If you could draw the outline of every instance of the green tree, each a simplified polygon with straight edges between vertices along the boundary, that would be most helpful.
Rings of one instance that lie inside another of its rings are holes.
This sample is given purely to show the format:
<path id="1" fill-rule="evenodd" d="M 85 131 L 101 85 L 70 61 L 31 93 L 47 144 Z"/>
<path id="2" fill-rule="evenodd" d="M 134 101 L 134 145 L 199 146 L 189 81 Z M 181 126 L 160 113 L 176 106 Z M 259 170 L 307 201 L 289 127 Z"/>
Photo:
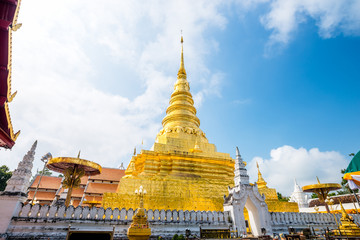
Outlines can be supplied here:
<path id="1" fill-rule="evenodd" d="M 45 167 L 43 176 L 50 176 L 52 175 L 52 171 L 51 171 L 47 168 Z M 37 175 L 41 176 L 40 175 L 42 174 L 43 170 L 38 171 L 38 168 L 37 171 L 36 175 L 32 176 L 32 178 L 30 182 L 33 182 Z M 60 178 L 61 173 L 59 176 Z"/>
<path id="2" fill-rule="evenodd" d="M 10 179 L 12 175 L 12 173 L 6 165 L 4 165 L 0 167 L 0 191 L 4 191 L 6 187 L 8 179 Z"/>
<path id="3" fill-rule="evenodd" d="M 312 193 L 311 198 L 314 199 L 314 198 L 318 198 L 318 195 L 316 193 Z"/>
<path id="4" fill-rule="evenodd" d="M 278 199 L 279 201 L 288 202 L 290 198 L 285 196 L 282 196 L 282 194 L 278 192 L 277 193 Z"/>
<path id="5" fill-rule="evenodd" d="M 52 173 L 49 169 L 45 167 L 44 171 L 43 176 L 51 176 L 52 174 Z M 41 175 L 43 171 L 42 170 L 37 173 L 39 175 Z"/>

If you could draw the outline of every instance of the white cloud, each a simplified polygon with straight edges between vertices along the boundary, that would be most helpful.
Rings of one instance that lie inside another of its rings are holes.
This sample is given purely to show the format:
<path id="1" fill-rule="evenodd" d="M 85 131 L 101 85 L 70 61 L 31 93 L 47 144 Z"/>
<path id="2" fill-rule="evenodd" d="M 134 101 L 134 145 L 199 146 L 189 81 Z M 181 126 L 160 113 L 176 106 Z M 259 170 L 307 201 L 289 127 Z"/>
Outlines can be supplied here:
<path id="1" fill-rule="evenodd" d="M 281 147 L 271 150 L 270 155 L 270 159 L 259 157 L 254 157 L 248 165 L 248 171 L 252 182 L 257 181 L 257 171 L 256 162 L 258 162 L 260 169 L 268 187 L 272 188 L 276 188 L 277 191 L 288 196 L 291 194 L 294 188 L 294 177 L 297 181 L 301 186 L 303 186 L 316 183 L 316 177 L 318 176 L 321 182 L 325 183 L 329 182 L 334 183 L 340 183 L 342 175 L 341 175 L 340 170 L 347 167 L 348 163 L 343 155 L 335 151 L 328 151 L 322 152 L 317 148 L 313 148 L 308 150 L 304 148 L 293 148 L 295 147 L 285 145 Z"/>
<path id="2" fill-rule="evenodd" d="M 295 31 L 299 28 L 300 24 L 306 21 L 310 18 L 316 23 L 320 36 L 324 38 L 330 38 L 342 33 L 346 35 L 360 35 L 360 1 L 356 0 L 277 0 L 273 0 L 270 4 L 270 10 L 268 13 L 261 17 L 261 21 L 265 28 L 272 31 L 269 41 L 269 47 L 278 44 L 287 44 L 291 39 Z M 256 0 L 253 4 L 259 4 Z"/>
<path id="3" fill-rule="evenodd" d="M 161 127 L 161 119 L 164 115 L 180 63 L 180 29 L 184 32 L 185 65 L 188 73 L 188 78 L 197 91 L 192 90 L 194 96 L 198 92 L 206 96 L 212 94 L 219 95 L 218 90 L 222 80 L 221 74 L 208 69 L 205 64 L 206 57 L 217 48 L 215 40 L 206 38 L 206 31 L 212 28 L 223 29 L 226 25 L 226 19 L 218 10 L 221 1 L 153 1 L 149 2 L 131 1 L 107 1 L 105 5 L 87 1 L 57 1 L 35 0 L 22 2 L 18 22 L 23 23 L 23 27 L 13 34 L 13 91 L 18 90 L 18 94 L 10 106 L 14 129 L 21 129 L 21 133 L 12 151 L 0 150 L 0 164 L 7 164 L 13 170 L 31 146 L 34 140 L 39 140 L 36 157 L 35 168 L 41 168 L 39 159 L 47 152 L 51 152 L 53 156 L 75 156 L 80 149 L 83 158 L 97 162 L 108 167 L 118 167 L 122 161 L 127 165 L 134 147 L 144 141 L 144 148 L 150 148 L 158 131 Z M 126 96 L 120 93 L 124 89 L 138 89 L 128 91 Z M 106 78 L 114 78 L 113 83 Z M 201 79 L 210 79 L 210 83 Z M 108 92 L 104 86 L 108 85 Z"/>

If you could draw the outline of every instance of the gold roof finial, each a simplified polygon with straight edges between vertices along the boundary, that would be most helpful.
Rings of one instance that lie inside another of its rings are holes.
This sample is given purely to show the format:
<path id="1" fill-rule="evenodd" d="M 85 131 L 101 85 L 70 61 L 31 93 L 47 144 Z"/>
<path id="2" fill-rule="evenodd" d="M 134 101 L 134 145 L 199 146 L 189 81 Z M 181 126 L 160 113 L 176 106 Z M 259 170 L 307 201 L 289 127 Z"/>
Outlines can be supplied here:
<path id="1" fill-rule="evenodd" d="M 256 182 L 259 188 L 266 187 L 266 183 L 267 184 L 265 180 L 263 178 L 259 168 L 258 162 L 256 162 L 258 171 L 258 181 Z"/>
<path id="2" fill-rule="evenodd" d="M 320 184 L 320 181 L 318 177 L 316 176 L 318 184 Z"/>
<path id="3" fill-rule="evenodd" d="M 349 216 L 343 206 L 341 202 L 340 203 L 341 209 L 342 219 L 349 219 Z"/>
<path id="4" fill-rule="evenodd" d="M 186 73 L 184 65 L 183 47 L 183 41 L 182 30 L 181 32 L 181 59 L 180 68 L 178 72 L 178 78 L 185 78 L 186 80 Z"/>

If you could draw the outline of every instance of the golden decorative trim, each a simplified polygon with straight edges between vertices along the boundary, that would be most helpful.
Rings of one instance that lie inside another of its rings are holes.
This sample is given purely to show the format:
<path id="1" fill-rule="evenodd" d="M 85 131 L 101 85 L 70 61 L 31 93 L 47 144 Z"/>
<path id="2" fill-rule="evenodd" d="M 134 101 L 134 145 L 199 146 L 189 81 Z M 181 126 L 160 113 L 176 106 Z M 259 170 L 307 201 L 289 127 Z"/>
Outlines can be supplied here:
<path id="1" fill-rule="evenodd" d="M 8 44 L 8 65 L 7 67 L 8 71 L 7 84 L 8 88 L 7 95 L 7 102 L 5 102 L 5 112 L 8 123 L 8 127 L 10 134 L 10 138 L 15 142 L 20 133 L 20 131 L 18 131 L 15 135 L 14 133 L 12 124 L 9 110 L 8 103 L 12 102 L 17 93 L 17 91 L 14 92 L 16 93 L 11 94 L 11 88 L 12 68 L 12 32 L 18 30 L 22 25 L 21 23 L 17 25 L 17 22 L 21 0 L 18 0 L 17 6 L 15 12 L 13 21 L 9 29 Z"/>

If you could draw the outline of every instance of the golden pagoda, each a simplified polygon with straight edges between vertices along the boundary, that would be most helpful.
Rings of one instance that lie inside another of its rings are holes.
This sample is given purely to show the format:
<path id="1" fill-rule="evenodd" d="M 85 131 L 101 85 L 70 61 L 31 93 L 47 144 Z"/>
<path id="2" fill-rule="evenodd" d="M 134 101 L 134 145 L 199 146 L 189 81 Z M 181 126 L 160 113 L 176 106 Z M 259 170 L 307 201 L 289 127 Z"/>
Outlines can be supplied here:
<path id="1" fill-rule="evenodd" d="M 144 207 L 148 209 L 162 209 L 223 211 L 223 197 L 227 192 L 227 187 L 233 185 L 234 169 L 234 161 L 229 154 L 217 152 L 215 145 L 208 142 L 205 134 L 199 127 L 201 122 L 196 115 L 196 110 L 192 96 L 184 65 L 183 40 L 181 36 L 181 62 L 173 92 L 164 118 L 162 122 L 163 127 L 157 135 L 151 150 L 141 150 L 141 153 L 133 156 L 117 189 L 117 193 L 103 193 L 103 208 L 137 208 L 137 203 L 134 191 L 141 185 L 148 190 L 148 199 Z"/>
<path id="2" fill-rule="evenodd" d="M 298 204 L 294 202 L 289 202 L 279 201 L 278 198 L 277 194 L 276 189 L 267 187 L 267 183 L 266 182 L 262 176 L 258 163 L 257 162 L 258 175 L 258 179 L 256 183 L 258 187 L 258 190 L 260 194 L 264 194 L 266 198 L 265 197 L 265 202 L 267 203 L 269 211 L 272 212 L 285 212 L 283 211 L 290 212 L 299 212 Z"/>
<path id="3" fill-rule="evenodd" d="M 133 216 L 131 225 L 128 229 L 127 234 L 129 240 L 148 240 L 151 234 L 151 228 L 149 227 L 148 216 L 146 215 L 146 211 L 144 207 L 144 203 L 143 198 L 146 193 L 147 193 L 145 189 L 144 190 L 142 186 L 141 185 L 138 192 L 136 189 L 135 194 L 139 194 L 140 202 L 139 207 L 137 210 L 136 214 Z"/>
<path id="4" fill-rule="evenodd" d="M 359 237 L 360 235 L 360 230 L 359 226 L 355 223 L 352 217 L 348 215 L 343 206 L 341 202 L 340 203 L 342 216 L 340 220 L 341 224 L 339 225 L 337 230 L 333 230 L 334 235 L 343 235 L 348 236 Z"/>

